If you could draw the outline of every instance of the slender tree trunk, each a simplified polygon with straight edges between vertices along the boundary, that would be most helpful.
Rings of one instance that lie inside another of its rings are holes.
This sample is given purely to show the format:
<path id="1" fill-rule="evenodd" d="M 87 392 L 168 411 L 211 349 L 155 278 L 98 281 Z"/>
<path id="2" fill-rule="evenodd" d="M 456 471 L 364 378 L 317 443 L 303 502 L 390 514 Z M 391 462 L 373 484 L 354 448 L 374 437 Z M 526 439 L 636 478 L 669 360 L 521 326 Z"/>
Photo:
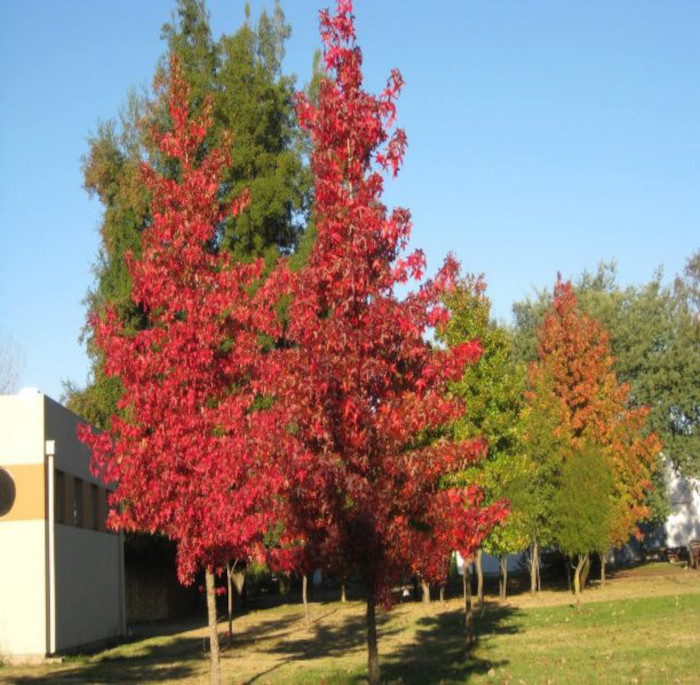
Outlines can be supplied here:
<path id="1" fill-rule="evenodd" d="M 531 548 L 530 571 L 531 588 L 530 591 L 533 596 L 537 593 L 538 589 L 539 561 L 539 550 L 537 542 L 533 542 Z"/>
<path id="2" fill-rule="evenodd" d="M 444 583 L 440 585 L 439 590 L 440 602 L 444 604 L 445 599 L 444 595 L 445 591 L 445 587 Z"/>
<path id="3" fill-rule="evenodd" d="M 346 585 L 344 577 L 341 583 L 341 601 L 342 603 L 346 603 L 347 599 L 346 598 Z"/>
<path id="4" fill-rule="evenodd" d="M 605 557 L 605 553 L 599 553 L 599 556 L 601 568 L 601 587 L 605 589 L 606 583 L 606 578 Z"/>
<path id="5" fill-rule="evenodd" d="M 422 587 L 422 599 L 423 603 L 430 604 L 431 600 L 430 593 L 430 585 L 427 581 L 423 580 L 421 581 Z"/>
<path id="6" fill-rule="evenodd" d="M 477 602 L 481 605 L 484 601 L 484 578 L 483 571 L 482 550 L 478 549 L 476 555 L 476 559 L 475 563 L 477 576 Z"/>
<path id="7" fill-rule="evenodd" d="M 508 564 L 508 555 L 501 555 L 499 559 L 500 561 L 499 593 L 500 601 L 504 602 L 507 598 L 507 586 Z"/>
<path id="8" fill-rule="evenodd" d="M 471 577 L 469 564 L 465 560 L 463 576 L 463 591 L 465 618 L 465 627 L 467 647 L 470 648 L 474 645 L 474 640 L 473 613 L 471 586 Z"/>
<path id="9" fill-rule="evenodd" d="M 575 569 L 574 582 L 574 591 L 576 599 L 577 607 L 581 608 L 580 607 L 581 581 L 581 572 L 588 560 L 588 554 L 579 556 Z"/>
<path id="10" fill-rule="evenodd" d="M 229 638 L 232 638 L 233 633 L 232 629 L 233 615 L 233 594 L 232 571 L 232 566 L 228 562 L 226 567 L 227 573 L 227 604 L 228 628 Z"/>
<path id="11" fill-rule="evenodd" d="M 539 562 L 539 549 L 538 551 L 538 563 L 536 568 L 537 580 L 537 592 L 540 593 L 541 591 L 541 574 Z"/>
<path id="12" fill-rule="evenodd" d="M 376 601 L 372 592 L 369 592 L 367 599 L 367 611 L 366 615 L 367 631 L 368 663 L 368 673 L 370 685 L 379 685 L 380 681 L 380 671 L 378 653 L 376 619 L 375 611 L 376 609 Z"/>
<path id="13" fill-rule="evenodd" d="M 583 566 L 580 574 L 581 590 L 585 589 L 587 582 L 590 570 L 590 555 L 586 554 Z"/>
<path id="14" fill-rule="evenodd" d="M 217 623 L 215 588 L 215 581 L 213 571 L 206 569 L 205 577 L 209 632 L 210 644 L 210 681 L 211 685 L 221 685 L 221 680 Z"/>
<path id="15" fill-rule="evenodd" d="M 308 627 L 311 624 L 307 590 L 308 586 L 308 575 L 304 573 L 302 581 L 302 595 L 305 613 L 305 620 Z"/>

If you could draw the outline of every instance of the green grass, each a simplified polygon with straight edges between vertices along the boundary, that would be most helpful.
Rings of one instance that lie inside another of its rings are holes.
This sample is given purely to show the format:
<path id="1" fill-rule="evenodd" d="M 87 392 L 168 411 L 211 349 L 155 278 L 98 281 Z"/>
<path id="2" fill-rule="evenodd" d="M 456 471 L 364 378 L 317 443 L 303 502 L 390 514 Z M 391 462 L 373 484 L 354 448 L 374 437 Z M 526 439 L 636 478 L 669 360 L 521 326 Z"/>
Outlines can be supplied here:
<path id="1" fill-rule="evenodd" d="M 383 680 L 396 683 L 700 683 L 700 573 L 661 566 L 621 575 L 605 590 L 594 589 L 585 593 L 581 610 L 575 609 L 567 592 L 549 591 L 536 601 L 523 594 L 504 606 L 491 602 L 477 613 L 478 646 L 467 656 L 458 599 L 426 608 L 411 602 L 379 617 L 380 655 Z M 365 681 L 366 665 L 363 603 L 313 603 L 311 628 L 304 624 L 301 606 L 287 605 L 249 613 L 236 621 L 234 644 L 223 651 L 222 668 L 226 683 L 339 683 L 356 683 Z M 198 625 L 173 628 L 171 634 L 153 636 L 56 666 L 26 668 L 6 667 L 0 671 L 0 682 L 24 683 L 97 682 L 207 682 L 207 660 L 203 648 L 203 629 Z"/>

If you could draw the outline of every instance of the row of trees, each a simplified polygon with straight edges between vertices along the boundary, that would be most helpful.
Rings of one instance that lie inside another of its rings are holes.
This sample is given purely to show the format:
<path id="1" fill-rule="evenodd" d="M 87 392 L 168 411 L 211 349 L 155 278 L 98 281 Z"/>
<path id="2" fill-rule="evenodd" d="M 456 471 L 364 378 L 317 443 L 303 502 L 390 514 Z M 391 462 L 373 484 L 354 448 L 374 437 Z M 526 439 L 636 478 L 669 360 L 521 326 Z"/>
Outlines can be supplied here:
<path id="1" fill-rule="evenodd" d="M 252 210 L 253 187 L 232 192 L 227 174 L 233 164 L 229 133 L 214 131 L 215 99 L 206 96 L 200 103 L 177 54 L 172 54 L 169 72 L 160 76 L 153 111 L 157 113 L 144 131 L 153 152 L 138 171 L 149 204 L 138 246 L 125 252 L 133 318 L 114 302 L 91 314 L 90 324 L 103 373 L 118 384 L 116 409 L 97 434 L 83 426 L 80 436 L 93 450 L 93 466 L 105 480 L 117 483 L 109 523 L 118 528 L 163 533 L 177 542 L 179 578 L 188 583 L 199 566 L 205 569 L 210 626 L 213 681 L 219 682 L 214 573 L 233 559 L 265 558 L 270 565 L 304 574 L 319 566 L 361 579 L 366 595 L 369 681 L 380 682 L 375 607 L 392 603 L 391 587 L 405 574 L 418 571 L 445 574 L 453 548 L 469 556 L 507 512 L 506 502 L 482 503 L 479 488 L 444 481 L 484 455 L 482 440 L 455 441 L 443 433 L 444 424 L 459 417 L 461 404 L 447 389 L 482 352 L 478 340 L 439 349 L 426 341 L 427 330 L 445 326 L 449 313 L 442 300 L 457 280 L 458 266 L 449 257 L 438 274 L 401 301 L 393 294 L 396 284 L 419 278 L 425 265 L 422 253 L 403 254 L 410 235 L 410 214 L 401 208 L 389 213 L 381 201 L 384 171 L 398 173 L 406 136 L 393 126 L 402 77 L 395 70 L 379 97 L 362 90 L 361 53 L 356 45 L 351 2 L 343 1 L 334 15 L 320 14 L 327 76 L 320 81 L 316 101 L 299 94 L 296 104 L 299 119 L 309 138 L 316 238 L 304 262 L 295 266 L 280 250 L 275 259 L 244 257 L 226 246 L 226 227 Z"/>
<path id="2" fill-rule="evenodd" d="M 667 413 L 667 423 L 683 421 L 692 428 L 679 437 L 691 441 L 698 416 L 684 412 L 683 406 L 693 407 L 693 392 L 674 389 L 687 405 L 677 404 L 670 409 L 667 388 L 674 378 L 673 374 L 653 390 L 646 369 L 659 367 L 678 343 L 694 341 L 682 355 L 675 349 L 675 361 L 688 373 L 697 368 L 698 322 L 687 293 L 692 291 L 692 260 L 687 280 L 673 288 L 674 308 L 667 306 L 672 292 L 662 289 L 658 277 L 646 288 L 624 291 L 629 306 L 618 308 L 617 331 L 643 319 L 637 310 L 643 306 L 648 315 L 650 292 L 661 301 L 657 313 L 674 320 L 675 329 L 664 342 L 649 345 L 647 354 L 640 358 L 635 376 L 631 371 L 631 354 L 626 357 L 631 383 L 621 383 L 616 373 L 620 364 L 611 353 L 610 337 L 601 323 L 586 312 L 586 294 L 592 293 L 591 283 L 606 283 L 607 298 L 620 293 L 605 266 L 595 279 L 585 274 L 578 286 L 558 280 L 552 295 L 540 294 L 537 308 L 530 301 L 516 306 L 517 325 L 510 330 L 491 321 L 482 279 L 467 279 L 446 299 L 453 315 L 443 338 L 448 345 L 477 336 L 485 349 L 479 363 L 469 368 L 452 389 L 468 407 L 453 428 L 457 436 L 483 435 L 489 445 L 488 459 L 463 474 L 464 481 L 480 483 L 489 499 L 508 498 L 512 508 L 511 516 L 486 540 L 483 550 L 502 559 L 501 594 L 505 595 L 506 560 L 509 553 L 527 552 L 533 593 L 539 588 L 539 556 L 542 548 L 555 546 L 576 560 L 575 587 L 578 595 L 581 574 L 591 553 L 603 554 L 639 533 L 638 522 L 665 515 L 665 487 L 658 475 L 661 443 L 652 429 L 660 424 L 647 419 Z M 673 464 L 692 474 L 693 460 L 678 452 Z M 641 404 L 635 388 L 648 387 L 651 406 Z M 483 589 L 479 551 L 476 558 L 480 599 Z M 677 384 L 691 386 L 693 381 L 676 377 Z"/>
<path id="3" fill-rule="evenodd" d="M 133 97 L 119 124 L 104 124 L 91 142 L 85 165 L 86 188 L 98 194 L 105 208 L 95 288 L 88 296 L 89 320 L 85 333 L 92 362 L 92 383 L 84 390 L 68 387 L 69 405 L 105 432 L 82 431 L 103 477 L 118 483 L 110 521 L 117 527 L 163 533 L 178 543 L 178 574 L 187 583 L 199 566 L 205 568 L 211 632 L 213 680 L 219 680 L 213 575 L 234 560 L 262 559 L 280 569 L 305 575 L 318 566 L 361 579 L 366 595 L 369 680 L 379 682 L 375 607 L 390 604 L 392 584 L 404 574 L 419 573 L 427 582 L 444 580 L 452 549 L 467 557 L 529 549 L 535 588 L 541 547 L 556 544 L 579 562 L 576 583 L 588 555 L 623 541 L 646 515 L 659 443 L 644 431 L 643 389 L 653 392 L 654 383 L 621 373 L 634 390 L 618 385 L 606 333 L 586 313 L 585 285 L 557 283 L 551 307 L 544 294 L 518 306 L 515 332 L 493 324 L 481 279 L 460 279 L 454 260 L 404 300 L 394 297 L 395 284 L 422 279 L 424 256 L 404 253 L 410 234 L 410 214 L 401 208 L 389 213 L 382 203 L 383 172 L 397 174 L 407 139 L 394 125 L 401 76 L 395 71 L 379 97 L 364 92 L 350 1 L 340 0 L 335 15 L 321 14 L 325 69 L 295 101 L 293 79 L 282 75 L 281 62 L 289 29 L 280 8 L 214 43 L 200 0 L 179 0 L 178 22 L 163 29 L 171 59 L 159 68 L 154 96 Z M 673 426 L 698 417 L 672 404 Z M 693 281 L 687 278 L 674 289 L 692 303 Z M 610 284 L 597 290 L 612 297 L 620 290 Z M 428 331 L 436 330 L 437 343 L 427 343 Z"/>

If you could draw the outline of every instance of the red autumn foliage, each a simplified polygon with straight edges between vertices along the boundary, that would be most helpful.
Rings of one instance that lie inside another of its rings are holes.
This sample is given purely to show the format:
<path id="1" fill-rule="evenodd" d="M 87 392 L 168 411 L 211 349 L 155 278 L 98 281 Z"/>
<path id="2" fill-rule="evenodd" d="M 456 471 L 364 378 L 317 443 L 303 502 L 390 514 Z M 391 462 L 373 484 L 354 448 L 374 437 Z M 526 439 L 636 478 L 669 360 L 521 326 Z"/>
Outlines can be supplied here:
<path id="1" fill-rule="evenodd" d="M 458 444 L 431 436 L 462 411 L 458 402 L 447 397 L 447 384 L 482 353 L 478 340 L 450 349 L 439 349 L 425 341 L 430 328 L 443 324 L 449 315 L 441 300 L 459 272 L 455 260 L 449 257 L 437 275 L 402 300 L 395 296 L 395 285 L 420 277 L 426 264 L 420 251 L 403 256 L 411 229 L 409 211 L 400 208 L 389 213 L 381 201 L 384 169 L 397 174 L 407 141 L 401 129 L 391 132 L 402 78 L 395 70 L 379 97 L 362 90 L 361 51 L 356 45 L 351 1 L 339 1 L 335 15 L 321 12 L 321 31 L 328 77 L 321 82 L 317 107 L 300 94 L 297 106 L 302 126 L 309 132 L 313 145 L 311 166 L 315 181 L 314 219 L 318 237 L 306 266 L 295 274 L 281 269 L 267 285 L 275 292 L 283 288 L 291 296 L 284 344 L 272 353 L 268 391 L 277 398 L 280 423 L 290 427 L 287 468 L 289 488 L 285 518 L 285 541 L 298 540 L 305 552 L 292 547 L 289 558 L 353 573 L 363 581 L 370 602 L 391 603 L 391 588 L 399 577 L 413 570 L 447 566 L 450 550 L 460 547 L 468 554 L 506 513 L 504 504 L 481 509 L 478 490 L 445 486 L 445 476 L 460 470 L 483 454 L 480 441 Z"/>
<path id="2" fill-rule="evenodd" d="M 181 581 L 189 581 L 198 566 L 211 568 L 234 558 L 246 558 L 271 524 L 272 510 L 264 503 L 282 486 L 282 477 L 274 465 L 270 436 L 273 426 L 270 412 L 255 411 L 261 356 L 256 332 L 259 328 L 274 329 L 274 321 L 265 319 L 265 310 L 253 301 L 252 286 L 261 275 L 262 263 L 239 264 L 213 249 L 217 228 L 226 216 L 242 210 L 246 196 L 237 198 L 232 208 L 221 206 L 219 189 L 227 158 L 223 147 L 204 152 L 202 144 L 210 125 L 210 108 L 206 106 L 199 120 L 189 117 L 188 89 L 176 60 L 172 61 L 168 94 L 173 130 L 153 133 L 164 156 L 178 171 L 168 177 L 145 163 L 142 172 L 152 196 L 152 224 L 144 231 L 141 257 L 127 256 L 134 302 L 143 309 L 148 328 L 130 334 L 110 308 L 94 323 L 97 343 L 105 356 L 105 373 L 120 378 L 123 393 L 109 431 L 95 435 L 83 426 L 80 436 L 93 450 L 93 470 L 118 486 L 112 497 L 111 527 L 161 533 L 178 542 L 178 571 Z"/>
<path id="3" fill-rule="evenodd" d="M 560 275 L 555 286 L 553 307 L 544 319 L 539 338 L 539 361 L 530 368 L 530 387 L 546 387 L 557 401 L 560 418 L 559 433 L 575 447 L 588 440 L 603 446 L 610 461 L 617 503 L 611 534 L 611 545 L 623 544 L 631 535 L 639 533 L 637 524 L 650 514 L 644 500 L 652 486 L 651 477 L 661 445 L 655 434 L 644 434 L 647 408 L 629 409 L 629 385 L 617 383 L 607 333 L 600 324 L 579 310 L 571 282 L 562 282 Z"/>

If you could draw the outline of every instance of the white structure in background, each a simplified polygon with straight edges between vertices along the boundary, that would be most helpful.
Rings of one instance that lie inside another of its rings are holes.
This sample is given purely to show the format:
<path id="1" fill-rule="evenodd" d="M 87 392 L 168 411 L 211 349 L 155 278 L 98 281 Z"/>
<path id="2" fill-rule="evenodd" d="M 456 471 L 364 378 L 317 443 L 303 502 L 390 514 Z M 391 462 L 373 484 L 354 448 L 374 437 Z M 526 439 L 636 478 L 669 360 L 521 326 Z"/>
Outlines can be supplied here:
<path id="1" fill-rule="evenodd" d="M 13 661 L 37 661 L 60 652 L 96 644 L 125 634 L 123 545 L 121 537 L 106 531 L 107 489 L 89 473 L 89 453 L 76 436 L 78 417 L 35 389 L 26 389 L 15 395 L 0 396 L 0 657 Z"/>
<path id="2" fill-rule="evenodd" d="M 669 466 L 669 499 L 671 507 L 671 513 L 664 524 L 661 534 L 662 539 L 660 544 L 665 547 L 674 547 L 687 546 L 691 540 L 700 540 L 700 482 L 696 480 L 686 479 Z"/>
<path id="3" fill-rule="evenodd" d="M 498 576 L 500 573 L 500 563 L 498 558 L 484 553 L 482 556 L 482 569 L 485 576 Z M 508 573 L 514 572 L 518 570 L 520 566 L 519 562 L 521 557 L 519 554 L 508 554 Z M 460 553 L 456 550 L 455 555 L 458 574 L 461 576 L 464 575 L 464 560 Z M 471 571 L 474 572 L 473 566 Z"/>

